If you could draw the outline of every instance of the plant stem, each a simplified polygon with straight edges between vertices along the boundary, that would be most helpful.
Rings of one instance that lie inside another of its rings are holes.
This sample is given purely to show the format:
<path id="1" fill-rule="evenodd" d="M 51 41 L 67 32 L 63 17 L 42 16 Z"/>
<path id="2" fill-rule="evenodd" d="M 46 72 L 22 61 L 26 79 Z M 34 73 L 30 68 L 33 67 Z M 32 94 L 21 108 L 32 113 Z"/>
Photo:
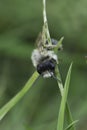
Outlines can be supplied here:
<path id="1" fill-rule="evenodd" d="M 50 33 L 49 32 L 47 19 L 46 14 L 46 0 L 43 0 L 43 17 L 44 21 L 43 32 L 44 33 L 46 37 L 45 37 L 47 41 L 48 39 L 48 44 L 51 45 L 52 45 L 51 40 Z M 63 90 L 64 90 L 61 78 L 58 67 L 56 67 L 56 71 L 54 72 L 56 72 L 56 76 L 58 80 L 57 81 L 60 91 L 62 97 L 63 95 Z M 68 114 L 69 121 L 67 122 L 72 123 L 73 121 L 72 116 L 69 108 L 68 101 L 66 104 L 66 110 Z M 62 43 L 63 37 L 60 39 L 60 44 L 59 45 Z M 75 130 L 74 126 L 73 125 L 73 130 Z M 54 50 L 57 51 L 57 50 L 58 49 Z"/>
<path id="2" fill-rule="evenodd" d="M 47 21 L 46 12 L 46 0 L 43 0 L 43 15 L 44 25 Z"/>
<path id="3" fill-rule="evenodd" d="M 45 34 L 46 38 L 46 40 L 48 40 L 49 45 L 52 45 L 51 40 L 50 33 L 49 32 L 47 20 L 46 11 L 46 0 L 43 0 L 43 19 L 44 23 L 43 28 L 43 33 Z"/>

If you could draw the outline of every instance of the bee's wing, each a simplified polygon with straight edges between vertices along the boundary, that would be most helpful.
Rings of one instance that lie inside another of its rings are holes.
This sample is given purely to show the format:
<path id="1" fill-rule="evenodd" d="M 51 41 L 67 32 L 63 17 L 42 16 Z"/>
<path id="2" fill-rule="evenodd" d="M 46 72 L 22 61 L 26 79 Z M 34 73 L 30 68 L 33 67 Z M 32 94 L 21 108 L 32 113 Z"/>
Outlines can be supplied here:
<path id="1" fill-rule="evenodd" d="M 36 40 L 36 44 L 38 48 L 39 49 L 42 45 L 42 40 L 43 42 L 42 37 L 42 33 L 40 32 Z"/>

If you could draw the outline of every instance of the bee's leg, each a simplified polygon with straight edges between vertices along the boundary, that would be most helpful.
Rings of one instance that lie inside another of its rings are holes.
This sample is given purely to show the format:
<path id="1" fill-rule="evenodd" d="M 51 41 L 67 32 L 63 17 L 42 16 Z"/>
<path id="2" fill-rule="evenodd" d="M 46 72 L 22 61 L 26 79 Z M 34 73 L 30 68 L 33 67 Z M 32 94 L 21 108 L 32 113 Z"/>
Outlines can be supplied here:
<path id="1" fill-rule="evenodd" d="M 52 77 L 56 80 L 58 80 L 58 82 L 61 82 L 59 78 L 57 78 L 53 73 Z"/>

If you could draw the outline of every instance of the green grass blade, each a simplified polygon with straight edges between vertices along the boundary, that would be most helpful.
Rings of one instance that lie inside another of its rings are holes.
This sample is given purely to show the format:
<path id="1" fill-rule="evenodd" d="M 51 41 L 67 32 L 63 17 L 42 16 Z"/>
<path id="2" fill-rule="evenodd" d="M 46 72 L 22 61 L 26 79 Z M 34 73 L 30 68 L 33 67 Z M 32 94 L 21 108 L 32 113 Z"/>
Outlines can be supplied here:
<path id="1" fill-rule="evenodd" d="M 60 107 L 58 119 L 57 130 L 63 130 L 64 118 L 64 114 L 66 105 L 68 92 L 70 80 L 71 70 L 72 68 L 72 64 L 71 64 L 69 69 L 68 72 L 65 83 L 63 93 L 61 102 Z"/>
<path id="2" fill-rule="evenodd" d="M 58 79 L 57 81 L 60 91 L 62 97 L 63 95 L 63 91 L 64 89 L 61 77 L 58 67 L 56 67 L 56 71 L 55 71 L 57 79 Z M 67 100 L 66 107 L 66 115 L 68 124 L 71 124 L 73 121 L 72 115 L 70 109 L 68 102 Z M 72 126 L 72 130 L 75 130 L 76 129 L 74 125 Z"/>
<path id="3" fill-rule="evenodd" d="M 66 112 L 65 110 L 66 114 L 65 112 L 66 115 L 68 124 L 72 124 L 72 122 L 74 122 L 72 116 L 69 106 L 68 102 L 67 101 L 66 108 Z M 75 125 L 73 124 L 71 128 L 71 130 L 76 130 Z"/>
<path id="4" fill-rule="evenodd" d="M 22 98 L 31 87 L 39 76 L 39 74 L 35 71 L 33 75 L 31 77 L 27 82 L 21 91 L 14 97 L 6 104 L 0 109 L 0 120 L 4 117 L 11 108 Z"/>
<path id="5" fill-rule="evenodd" d="M 70 125 L 69 124 L 67 128 L 65 128 L 65 130 L 69 130 L 79 121 L 77 120 L 73 121 Z"/>

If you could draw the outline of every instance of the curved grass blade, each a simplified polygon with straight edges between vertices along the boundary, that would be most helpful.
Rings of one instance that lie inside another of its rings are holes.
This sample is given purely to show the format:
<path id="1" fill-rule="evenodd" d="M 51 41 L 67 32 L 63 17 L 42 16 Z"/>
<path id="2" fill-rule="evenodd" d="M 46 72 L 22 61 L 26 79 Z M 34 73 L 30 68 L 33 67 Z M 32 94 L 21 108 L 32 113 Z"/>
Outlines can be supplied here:
<path id="1" fill-rule="evenodd" d="M 70 78 L 72 66 L 72 64 L 71 64 L 69 69 L 68 72 L 65 83 L 63 93 L 61 102 L 60 107 L 58 119 L 57 130 L 63 130 L 64 118 L 64 114 L 66 105 L 68 92 L 69 88 Z"/>
<path id="2" fill-rule="evenodd" d="M 36 70 L 33 75 L 31 77 L 27 82 L 21 91 L 14 97 L 6 104 L 0 109 L 0 121 L 8 112 L 8 110 L 9 112 L 11 108 L 22 98 L 31 87 L 35 82 L 36 80 L 39 76 L 39 75 Z"/>
<path id="3" fill-rule="evenodd" d="M 56 72 L 56 76 L 58 80 L 57 81 L 60 91 L 62 97 L 63 96 L 63 92 L 64 88 L 63 85 L 61 78 L 60 71 L 59 73 L 59 69 L 60 68 L 56 67 L 56 71 L 54 72 Z M 71 124 L 73 121 L 72 115 L 70 109 L 68 102 L 67 100 L 66 107 L 66 113 L 65 113 L 67 117 L 68 124 Z M 74 125 L 72 126 L 72 130 L 75 130 L 76 129 Z"/>
<path id="4" fill-rule="evenodd" d="M 68 127 L 64 129 L 66 130 L 70 130 L 73 126 L 74 125 L 79 121 L 77 120 L 73 121 L 69 126 L 68 124 Z"/>
<path id="5" fill-rule="evenodd" d="M 65 112 L 66 115 L 68 124 L 72 124 L 72 122 L 74 122 L 73 118 L 72 117 L 72 116 L 68 102 L 66 104 L 66 112 L 65 110 L 66 114 Z M 72 125 L 71 130 L 76 130 L 76 128 L 74 124 Z"/>

